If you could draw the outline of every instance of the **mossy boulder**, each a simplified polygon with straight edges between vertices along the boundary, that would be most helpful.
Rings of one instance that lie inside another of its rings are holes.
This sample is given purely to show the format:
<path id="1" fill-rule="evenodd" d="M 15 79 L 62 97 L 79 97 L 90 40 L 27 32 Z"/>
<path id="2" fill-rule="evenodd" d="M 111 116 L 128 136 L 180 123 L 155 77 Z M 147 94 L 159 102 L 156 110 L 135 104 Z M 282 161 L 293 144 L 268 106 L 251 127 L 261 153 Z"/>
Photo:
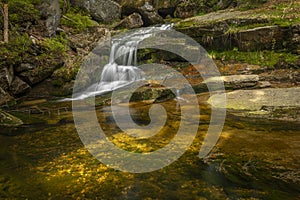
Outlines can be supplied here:
<path id="1" fill-rule="evenodd" d="M 177 96 L 169 89 L 164 87 L 149 87 L 145 86 L 140 88 L 136 91 L 135 91 L 131 97 L 131 101 L 139 101 L 150 100 L 154 100 L 157 102 L 164 101 L 172 99 L 173 99 Z"/>
<path id="2" fill-rule="evenodd" d="M 300 36 L 299 26 L 296 19 L 292 20 L 279 18 L 279 16 L 267 15 L 261 11 L 239 11 L 227 10 L 225 11 L 219 11 L 200 16 L 193 17 L 181 21 L 175 25 L 175 29 L 190 36 L 207 49 L 220 50 L 220 51 L 229 50 L 236 48 L 241 51 L 275 50 L 283 50 L 287 49 L 296 53 L 300 43 L 299 34 Z"/>

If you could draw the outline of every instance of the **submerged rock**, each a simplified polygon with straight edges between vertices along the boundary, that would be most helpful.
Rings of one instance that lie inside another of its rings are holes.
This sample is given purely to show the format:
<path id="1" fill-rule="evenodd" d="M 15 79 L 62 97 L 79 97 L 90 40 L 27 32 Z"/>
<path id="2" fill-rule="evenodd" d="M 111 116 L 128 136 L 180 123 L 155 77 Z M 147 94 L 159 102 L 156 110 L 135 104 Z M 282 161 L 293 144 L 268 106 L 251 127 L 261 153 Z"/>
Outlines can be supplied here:
<path id="1" fill-rule="evenodd" d="M 23 124 L 22 120 L 18 119 L 18 118 L 11 115 L 1 110 L 0 111 L 0 128 L 1 126 L 8 127 L 12 127 L 19 126 Z"/>

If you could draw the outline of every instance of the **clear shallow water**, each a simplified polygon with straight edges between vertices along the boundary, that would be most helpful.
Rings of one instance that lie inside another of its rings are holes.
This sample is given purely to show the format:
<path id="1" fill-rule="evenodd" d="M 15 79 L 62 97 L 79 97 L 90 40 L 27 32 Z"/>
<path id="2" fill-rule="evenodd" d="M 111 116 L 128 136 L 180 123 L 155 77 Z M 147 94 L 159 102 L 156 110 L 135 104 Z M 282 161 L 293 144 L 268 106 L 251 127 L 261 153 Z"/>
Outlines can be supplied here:
<path id="1" fill-rule="evenodd" d="M 92 157 L 82 144 L 77 134 L 73 121 L 70 103 L 64 102 L 42 102 L 33 107 L 29 101 L 11 112 L 25 121 L 25 125 L 17 129 L 0 129 L 0 139 L 1 143 L 0 150 L 0 198 L 59 199 L 300 199 L 300 133 L 299 124 L 273 122 L 259 120 L 237 119 L 228 115 L 225 126 L 220 139 L 210 156 L 202 160 L 197 157 L 202 142 L 209 124 L 210 109 L 203 101 L 200 107 L 201 119 L 197 136 L 193 144 L 184 155 L 170 166 L 154 172 L 143 174 L 131 174 L 110 169 Z M 157 150 L 171 141 L 178 126 L 180 114 L 175 100 L 162 103 L 168 110 L 169 118 L 164 129 L 149 140 L 134 140 L 121 132 L 115 124 L 109 106 L 97 106 L 97 116 L 110 140 L 123 149 L 139 152 L 147 152 Z M 140 124 L 146 124 L 150 122 L 147 113 L 150 104 L 131 104 L 133 120 Z M 205 99 L 204 95 L 199 97 L 200 101 Z"/>

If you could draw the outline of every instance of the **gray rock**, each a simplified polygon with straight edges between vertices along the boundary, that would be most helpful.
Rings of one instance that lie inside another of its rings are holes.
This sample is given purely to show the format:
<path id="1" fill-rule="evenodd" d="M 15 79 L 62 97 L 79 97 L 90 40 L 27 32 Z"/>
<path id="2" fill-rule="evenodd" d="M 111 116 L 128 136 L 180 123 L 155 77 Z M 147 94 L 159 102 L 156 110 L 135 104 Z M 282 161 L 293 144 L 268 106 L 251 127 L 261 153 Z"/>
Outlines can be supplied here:
<path id="1" fill-rule="evenodd" d="M 142 17 L 145 25 L 148 26 L 157 24 L 162 23 L 164 22 L 162 17 L 158 14 L 154 7 L 147 2 L 142 6 L 140 8 L 139 6 L 138 10 Z"/>
<path id="2" fill-rule="evenodd" d="M 201 83 L 193 86 L 193 90 L 194 89 L 196 93 L 204 92 L 208 91 L 208 85 L 211 91 L 215 91 L 223 89 L 221 83 L 224 83 L 224 86 L 226 90 L 235 90 L 245 88 L 252 88 L 258 85 L 259 77 L 258 75 L 232 75 L 230 76 L 225 76 L 215 77 L 209 78 Z"/>
<path id="3" fill-rule="evenodd" d="M 220 81 L 223 81 L 226 89 L 237 89 L 251 87 L 255 86 L 259 80 L 259 76 L 257 75 L 230 75 L 232 76 L 228 76 L 214 77 L 210 78 L 203 82 L 206 84 L 210 84 L 212 85 L 216 83 L 220 83 Z"/>
<path id="4" fill-rule="evenodd" d="M 300 98 L 299 100 L 300 92 L 300 87 L 293 88 L 274 88 L 255 90 L 239 90 L 227 93 L 226 96 L 227 98 L 226 109 L 241 110 L 260 111 L 264 106 L 267 107 L 300 107 Z M 208 101 L 211 105 L 218 108 L 220 107 L 224 108 L 224 103 L 220 101 L 224 99 L 222 94 L 217 94 L 210 97 Z"/>
<path id="5" fill-rule="evenodd" d="M 31 89 L 30 86 L 18 77 L 16 76 L 13 81 L 9 90 L 11 94 L 15 95 L 13 96 L 18 96 L 26 93 Z"/>
<path id="6" fill-rule="evenodd" d="M 235 116 L 239 117 L 243 117 L 259 119 L 278 120 L 300 122 L 300 87 L 296 87 L 294 88 L 274 88 L 255 90 L 239 90 L 232 92 L 226 93 L 227 99 L 226 105 L 223 101 L 224 99 L 223 94 L 218 94 L 211 96 L 208 101 L 213 107 L 220 108 L 226 108 L 228 112 Z"/>
<path id="7" fill-rule="evenodd" d="M 121 21 L 116 27 L 119 28 L 127 28 L 129 29 L 138 28 L 142 26 L 143 26 L 144 23 L 140 14 L 136 13 L 134 13 L 130 15 Z"/>
<path id="8" fill-rule="evenodd" d="M 33 64 L 25 63 L 21 63 L 21 64 L 17 66 L 13 69 L 15 69 L 15 72 L 19 73 L 30 70 L 34 69 L 35 66 L 31 65 Z"/>
<path id="9" fill-rule="evenodd" d="M 60 23 L 61 16 L 60 5 L 58 0 L 43 0 L 42 5 L 40 11 L 42 17 L 46 19 L 46 28 L 47 26 L 49 36 L 51 37 L 56 35 L 56 31 Z"/>
<path id="10" fill-rule="evenodd" d="M 70 0 L 71 4 L 85 9 L 89 12 L 92 18 L 97 21 L 106 22 L 111 22 L 121 18 L 121 6 L 117 3 L 111 0 Z"/>
<path id="11" fill-rule="evenodd" d="M 267 88 L 272 86 L 272 84 L 270 82 L 266 81 L 259 81 L 257 87 L 260 88 Z"/>
<path id="12" fill-rule="evenodd" d="M 9 90 L 8 89 L 12 83 L 12 82 L 14 78 L 14 71 L 12 66 L 8 67 L 5 67 L 0 69 L 0 87 L 5 90 Z"/>

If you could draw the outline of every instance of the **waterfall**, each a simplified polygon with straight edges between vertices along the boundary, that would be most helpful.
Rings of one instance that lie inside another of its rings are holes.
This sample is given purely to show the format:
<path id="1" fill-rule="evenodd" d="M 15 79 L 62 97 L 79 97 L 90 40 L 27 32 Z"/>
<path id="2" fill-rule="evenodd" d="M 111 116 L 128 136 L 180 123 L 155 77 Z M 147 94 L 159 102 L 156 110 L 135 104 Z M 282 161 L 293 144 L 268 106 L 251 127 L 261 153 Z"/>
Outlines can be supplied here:
<path id="1" fill-rule="evenodd" d="M 138 66 L 138 48 L 140 43 L 144 40 L 152 36 L 156 33 L 166 30 L 170 30 L 173 26 L 173 24 L 166 24 L 168 25 L 163 25 L 151 27 L 140 29 L 135 30 L 118 37 L 113 38 L 111 42 L 111 46 L 109 58 L 109 62 L 103 68 L 99 83 L 93 85 L 88 88 L 83 92 L 75 95 L 73 93 L 73 100 L 78 100 L 112 91 L 128 85 L 138 80 L 144 80 L 143 72 Z"/>
<path id="2" fill-rule="evenodd" d="M 149 37 L 153 35 L 156 31 L 167 30 L 172 28 L 172 24 L 168 25 L 164 25 L 146 28 L 147 29 L 141 29 L 130 33 L 120 38 L 117 38 L 112 40 L 110 56 L 109 63 L 104 67 L 97 90 L 97 91 L 108 90 L 113 90 L 117 89 L 134 81 L 143 79 L 143 74 L 141 70 L 137 66 L 137 56 L 138 46 L 140 42 Z"/>

